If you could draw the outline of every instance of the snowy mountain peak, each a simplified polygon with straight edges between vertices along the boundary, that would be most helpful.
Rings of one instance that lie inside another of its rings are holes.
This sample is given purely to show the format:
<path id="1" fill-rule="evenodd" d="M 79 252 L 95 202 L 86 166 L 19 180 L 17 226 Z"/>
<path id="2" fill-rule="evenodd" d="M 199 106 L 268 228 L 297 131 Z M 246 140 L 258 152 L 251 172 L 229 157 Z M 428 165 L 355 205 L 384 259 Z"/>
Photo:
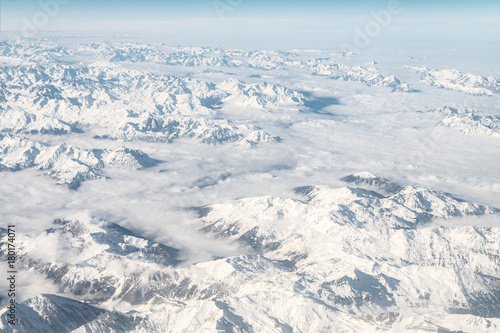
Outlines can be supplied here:
<path id="1" fill-rule="evenodd" d="M 179 250 L 137 235 L 130 230 L 113 223 L 95 218 L 85 214 L 80 214 L 81 216 L 73 220 L 56 220 L 53 227 L 38 235 L 20 235 L 18 248 L 19 262 L 19 269 L 30 267 L 48 279 L 52 280 L 60 292 L 74 295 L 81 299 L 93 302 L 102 302 L 116 297 L 125 298 L 131 303 L 136 302 L 140 299 L 147 301 L 155 295 L 144 294 L 149 285 L 143 285 L 142 280 L 154 280 L 159 278 L 159 274 L 170 283 L 176 284 L 176 280 L 165 271 L 179 264 Z M 5 256 L 7 252 L 7 235 L 3 234 L 0 242 L 1 256 Z M 45 252 L 40 253 L 39 245 L 50 243 Z M 64 253 L 64 256 L 55 256 L 56 253 Z"/>
<path id="2" fill-rule="evenodd" d="M 460 91 L 472 95 L 484 95 L 489 96 L 499 94 L 500 90 L 500 80 L 492 77 L 485 77 L 469 73 L 464 73 L 454 69 L 432 70 L 426 67 L 414 67 L 406 66 L 403 68 L 415 70 L 415 71 L 420 74 L 420 81 L 430 86 L 447 89 Z"/>
<path id="3" fill-rule="evenodd" d="M 0 137 L 0 170 L 7 170 L 16 171 L 26 168 L 35 167 L 44 171 L 59 183 L 67 185 L 72 189 L 76 189 L 85 181 L 105 178 L 103 170 L 108 167 L 127 169 L 139 169 L 152 167 L 161 162 L 152 158 L 140 151 L 124 148 L 113 151 L 100 149 L 86 150 L 64 144 L 52 146 L 28 139 L 8 134 Z"/>
<path id="4" fill-rule="evenodd" d="M 333 79 L 338 79 L 361 82 L 371 86 L 380 86 L 391 87 L 393 92 L 414 92 L 410 85 L 402 82 L 394 76 L 382 76 L 377 69 L 372 67 L 367 69 L 361 66 L 352 66 L 340 64 L 326 65 L 316 64 L 312 66 L 315 68 L 315 74 L 318 75 L 327 76 Z"/>
<path id="5" fill-rule="evenodd" d="M 361 187 L 365 186 L 369 189 L 375 189 L 384 193 L 393 194 L 400 191 L 402 188 L 399 184 L 393 183 L 388 180 L 384 178 L 378 177 L 368 172 L 360 172 L 342 178 L 341 181 Z"/>
<path id="6" fill-rule="evenodd" d="M 436 111 L 443 114 L 443 119 L 436 125 L 440 126 L 454 128 L 467 135 L 478 135 L 485 136 L 500 137 L 500 117 L 494 116 L 481 115 L 476 111 L 465 108 L 455 109 L 447 106 Z"/>
<path id="7" fill-rule="evenodd" d="M 179 254 L 178 250 L 144 238 L 136 236 L 133 232 L 114 223 L 93 218 L 81 219 L 71 221 L 59 220 L 54 221 L 54 227 L 47 230 L 47 234 L 53 234 L 57 236 L 62 246 L 71 248 L 80 253 L 94 247 L 101 249 L 105 252 L 125 257 L 132 257 L 147 262 L 157 263 L 163 265 L 174 265 L 180 262 L 176 259 Z M 66 243 L 71 242 L 71 246 Z"/>
<path id="8" fill-rule="evenodd" d="M 33 332 L 56 333 L 83 332 L 92 327 L 94 332 L 103 332 L 111 330 L 123 332 L 132 330 L 134 328 L 133 319 L 122 314 L 107 311 L 88 304 L 64 297 L 48 294 L 42 294 L 29 299 L 18 306 L 17 309 L 20 319 L 15 330 L 12 330 L 12 326 L 7 325 L 6 317 L 2 316 L 2 328 L 4 332 L 17 332 L 28 333 Z"/>
<path id="9" fill-rule="evenodd" d="M 243 243 L 258 251 L 270 251 L 289 239 L 297 237 L 304 238 L 303 233 L 308 235 L 319 230 L 326 232 L 339 226 L 352 226 L 360 229 L 375 230 L 406 229 L 410 230 L 438 218 L 449 218 L 463 216 L 474 216 L 499 213 L 500 210 L 458 199 L 449 194 L 411 186 L 401 187 L 367 172 L 346 177 L 350 182 L 359 182 L 361 186 L 371 188 L 351 187 L 333 188 L 326 186 L 309 186 L 296 188 L 295 193 L 307 196 L 307 201 L 271 196 L 241 199 L 233 202 L 207 206 L 200 210 L 200 219 L 204 226 L 203 231 L 208 232 Z M 381 194 L 373 190 L 373 188 L 390 189 L 392 193 Z M 293 230 L 300 230 L 301 236 L 293 234 Z"/>

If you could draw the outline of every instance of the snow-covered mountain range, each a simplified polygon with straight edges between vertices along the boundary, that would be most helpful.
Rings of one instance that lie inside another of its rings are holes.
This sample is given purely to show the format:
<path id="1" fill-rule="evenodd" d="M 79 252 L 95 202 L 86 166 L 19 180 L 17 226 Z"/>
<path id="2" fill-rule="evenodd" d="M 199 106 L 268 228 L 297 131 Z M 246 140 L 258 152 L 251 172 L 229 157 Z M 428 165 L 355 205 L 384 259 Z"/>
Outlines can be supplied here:
<path id="1" fill-rule="evenodd" d="M 166 332 L 212 330 L 251 332 L 281 330 L 318 331 L 343 329 L 347 332 L 382 329 L 390 331 L 407 330 L 420 331 L 462 327 L 472 330 L 489 322 L 488 331 L 495 332 L 500 326 L 498 317 L 500 294 L 498 263 L 500 259 L 498 228 L 426 226 L 434 220 L 473 215 L 498 214 L 500 210 L 460 200 L 449 194 L 411 186 L 402 187 L 368 173 L 359 173 L 343 178 L 351 187 L 336 188 L 309 186 L 296 189 L 299 198 L 267 197 L 250 198 L 198 208 L 201 230 L 240 243 L 248 249 L 249 254 L 199 263 L 189 267 L 179 266 L 182 255 L 178 250 L 140 237 L 116 224 L 85 216 L 73 221 L 56 220 L 53 227 L 36 236 L 24 235 L 19 246 L 19 257 L 23 267 L 33 269 L 52 282 L 59 292 L 73 299 L 50 295 L 40 295 L 20 305 L 20 332 L 28 332 L 38 324 L 49 332 L 105 332 L 109 322 L 116 330 L 146 332 L 152 328 Z M 41 254 L 37 251 L 39 245 L 50 241 L 52 251 Z M 66 257 L 50 257 L 59 249 L 66 249 Z M 3 235 L 2 252 L 5 257 L 6 243 Z M 123 310 L 105 310 L 112 305 Z M 4 330 L 9 331 L 3 318 Z"/>
<path id="2" fill-rule="evenodd" d="M 252 132 L 259 131 L 254 127 L 215 118 L 216 114 L 214 107 L 221 103 L 259 109 L 283 106 L 296 106 L 303 105 L 304 96 L 278 85 L 262 84 L 247 84 L 230 78 L 218 85 L 208 82 L 170 76 L 158 76 L 135 71 L 126 71 L 97 66 L 84 67 L 76 69 L 64 66 L 43 65 L 5 67 L 0 76 L 5 83 L 1 96 L 0 130 L 4 132 L 23 133 L 65 134 L 77 131 L 90 131 L 101 137 L 125 140 L 139 139 L 149 141 L 158 141 L 169 142 L 178 138 L 194 138 L 207 143 L 218 143 L 241 140 L 247 135 L 256 136 Z"/>
<path id="3" fill-rule="evenodd" d="M 500 128 L 498 124 L 500 123 L 500 117 L 496 116 L 486 116 L 480 115 L 475 111 L 464 108 L 459 109 L 448 107 L 446 107 L 436 110 L 444 115 L 443 120 L 438 123 L 438 125 L 457 129 L 464 134 L 490 136 L 496 137 L 500 136 Z"/>
<path id="4" fill-rule="evenodd" d="M 415 67 L 405 66 L 406 69 L 414 70 L 419 73 L 421 82 L 434 87 L 460 91 L 472 95 L 486 95 L 490 96 L 500 93 L 500 81 L 493 77 L 485 77 L 469 73 L 464 73 L 454 69 L 444 69 L 440 70 L 436 69 L 433 70 L 426 67 Z"/>
<path id="5" fill-rule="evenodd" d="M 16 267 L 19 277 L 16 327 L 9 324 L 6 311 L 0 312 L 0 332 L 375 332 L 499 332 L 500 324 L 500 211 L 497 207 L 498 171 L 492 170 L 498 163 L 498 80 L 453 70 L 410 67 L 384 59 L 365 59 L 358 54 L 316 50 L 244 50 L 132 42 L 53 38 L 29 38 L 0 41 L 0 221 L 16 224 Z M 8 231 L 0 226 L 0 260 L 8 259 Z M 485 113 L 463 106 L 462 95 L 473 99 Z M 410 155 L 416 151 L 424 157 L 419 165 Z M 443 89 L 412 89 L 423 84 Z M 432 136 L 432 130 L 446 132 L 446 136 Z M 1 306 L 10 300 L 0 293 Z"/>
<path id="6" fill-rule="evenodd" d="M 383 76 L 375 67 L 365 68 L 361 66 L 354 66 L 334 64 L 335 65 L 318 65 L 315 74 L 329 77 L 333 79 L 338 79 L 356 81 L 364 83 L 370 86 L 383 86 L 392 88 L 393 92 L 397 91 L 406 92 L 411 92 L 414 90 L 407 84 L 402 82 L 393 76 Z"/>
<path id="7" fill-rule="evenodd" d="M 79 148 L 63 144 L 56 146 L 51 146 L 25 138 L 8 134 L 0 136 L 0 171 L 18 171 L 27 168 L 35 167 L 45 172 L 53 178 L 60 184 L 65 184 L 74 189 L 78 188 L 84 181 L 95 179 L 104 178 L 103 168 L 116 168 L 139 169 L 152 167 L 161 162 L 152 158 L 140 151 L 124 148 L 112 151 L 104 149 L 83 150 Z"/>

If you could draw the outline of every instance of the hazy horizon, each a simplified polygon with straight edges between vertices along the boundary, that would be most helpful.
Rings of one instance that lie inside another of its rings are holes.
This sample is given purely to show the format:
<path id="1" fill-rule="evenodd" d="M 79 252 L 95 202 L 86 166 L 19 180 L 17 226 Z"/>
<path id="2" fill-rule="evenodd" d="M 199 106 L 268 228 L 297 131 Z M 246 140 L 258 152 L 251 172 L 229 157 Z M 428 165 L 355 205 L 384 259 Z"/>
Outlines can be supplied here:
<path id="1" fill-rule="evenodd" d="M 2 37 L 40 33 L 48 33 L 107 36 L 117 34 L 175 43 L 237 46 L 251 43 L 253 47 L 298 47 L 334 49 L 342 44 L 352 44 L 355 38 L 368 29 L 375 29 L 370 45 L 396 43 L 400 44 L 424 41 L 445 42 L 453 46 L 459 46 L 466 42 L 493 42 L 497 40 L 500 30 L 500 4 L 495 1 L 482 1 L 471 3 L 463 1 L 443 1 L 436 3 L 429 1 L 358 1 L 354 2 L 344 1 L 248 1 L 236 0 L 190 1 L 175 2 L 169 1 L 112 1 L 44 0 L 38 1 L 2 1 Z M 378 26 L 369 25 L 375 22 Z"/>

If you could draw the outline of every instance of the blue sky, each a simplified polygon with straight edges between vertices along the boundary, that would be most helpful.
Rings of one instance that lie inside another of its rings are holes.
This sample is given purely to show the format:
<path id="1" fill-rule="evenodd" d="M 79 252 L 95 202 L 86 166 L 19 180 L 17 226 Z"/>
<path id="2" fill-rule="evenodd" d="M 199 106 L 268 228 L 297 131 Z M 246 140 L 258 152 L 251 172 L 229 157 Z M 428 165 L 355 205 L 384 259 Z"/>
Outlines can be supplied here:
<path id="1" fill-rule="evenodd" d="M 400 3 L 402 11 L 392 15 L 390 24 L 383 29 L 384 37 L 428 38 L 497 38 L 500 34 L 500 1 L 486 0 L 472 1 L 384 0 L 361 1 L 311 0 L 307 1 L 289 0 L 183 0 L 174 1 L 164 0 L 123 1 L 113 0 L 102 1 L 92 0 L 2 0 L 2 31 L 15 31 L 31 26 L 38 19 L 37 30 L 95 32 L 99 31 L 120 32 L 168 32 L 177 36 L 198 36 L 202 38 L 239 38 L 247 36 L 253 38 L 284 39 L 294 35 L 301 39 L 330 39 L 335 36 L 341 39 L 353 39 L 357 29 L 363 30 L 366 24 L 373 20 L 373 13 L 387 10 L 391 2 Z M 58 2 L 58 9 L 48 6 L 45 10 L 43 4 Z"/>
<path id="2" fill-rule="evenodd" d="M 351 17 L 361 18 L 372 11 L 382 10 L 387 7 L 391 0 L 354 1 L 316 0 L 303 1 L 293 0 L 181 0 L 174 1 L 164 0 L 144 0 L 140 1 L 118 0 L 17 0 L 2 0 L 3 18 L 5 24 L 13 25 L 24 16 L 29 18 L 42 8 L 42 3 L 59 2 L 64 2 L 53 21 L 61 24 L 65 20 L 71 20 L 75 24 L 85 24 L 94 21 L 105 21 L 111 18 L 124 22 L 155 20 L 156 21 L 178 19 L 219 19 L 221 10 L 226 19 L 253 18 L 286 19 L 329 19 L 344 16 L 347 20 Z M 500 15 L 500 0 L 462 1 L 399 0 L 404 9 L 405 15 L 413 15 L 425 21 L 427 17 L 433 17 L 437 16 L 445 19 L 449 17 L 474 17 L 480 20 L 493 20 Z"/>
<path id="3" fill-rule="evenodd" d="M 390 0 L 374 0 L 370 1 L 362 0 L 337 1 L 333 0 L 311 0 L 307 1 L 291 0 L 181 0 L 174 1 L 162 0 L 145 0 L 139 1 L 121 0 L 109 0 L 105 1 L 87 0 L 3 0 L 3 7 L 10 10 L 12 15 L 31 12 L 40 7 L 40 3 L 48 3 L 52 1 L 68 2 L 63 5 L 62 15 L 82 18 L 97 15 L 104 19 L 107 15 L 123 15 L 127 18 L 156 18 L 156 19 L 177 17 L 190 18 L 213 18 L 217 17 L 215 8 L 217 4 L 232 7 L 231 16 L 238 17 L 294 17 L 306 15 L 311 15 L 327 17 L 336 13 L 350 13 L 358 15 L 368 11 L 386 7 Z M 423 14 L 430 14 L 430 12 L 437 12 L 441 14 L 461 14 L 472 13 L 493 15 L 492 9 L 500 9 L 499 1 L 488 0 L 472 1 L 456 1 L 400 0 L 401 4 L 409 10 Z"/>

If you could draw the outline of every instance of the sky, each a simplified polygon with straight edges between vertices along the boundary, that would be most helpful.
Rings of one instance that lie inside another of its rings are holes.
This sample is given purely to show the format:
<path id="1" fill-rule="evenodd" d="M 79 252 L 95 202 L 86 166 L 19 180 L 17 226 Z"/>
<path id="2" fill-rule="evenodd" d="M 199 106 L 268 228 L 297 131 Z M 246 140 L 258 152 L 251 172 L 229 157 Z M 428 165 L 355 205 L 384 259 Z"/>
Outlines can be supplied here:
<path id="1" fill-rule="evenodd" d="M 377 17 L 386 17 L 388 23 L 384 25 L 376 37 L 415 39 L 461 39 L 468 38 L 472 40 L 480 39 L 495 40 L 500 33 L 500 2 L 487 0 L 477 1 L 426 1 L 399 0 L 351 1 L 317 0 L 306 1 L 282 0 L 267 1 L 259 0 L 183 0 L 179 1 L 157 0 L 134 1 L 58 0 L 2 0 L 2 32 L 17 31 L 31 32 L 49 31 L 91 33 L 150 34 L 161 34 L 166 38 L 197 41 L 210 40 L 267 40 L 271 43 L 282 40 L 308 40 L 319 45 L 353 40 L 359 31 L 364 32 L 371 23 L 377 23 Z"/>

